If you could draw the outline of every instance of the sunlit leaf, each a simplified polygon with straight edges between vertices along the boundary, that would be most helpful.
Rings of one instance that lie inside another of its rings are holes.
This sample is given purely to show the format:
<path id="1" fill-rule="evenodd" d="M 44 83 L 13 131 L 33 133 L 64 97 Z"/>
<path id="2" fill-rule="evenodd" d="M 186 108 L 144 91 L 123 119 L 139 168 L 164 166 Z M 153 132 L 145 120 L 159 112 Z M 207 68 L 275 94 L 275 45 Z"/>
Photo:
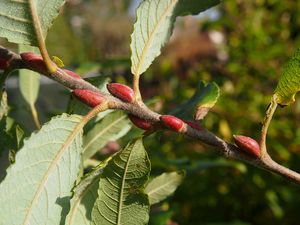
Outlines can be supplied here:
<path id="1" fill-rule="evenodd" d="M 28 0 L 0 0 L 0 37 L 7 38 L 11 42 L 19 44 L 27 44 L 31 45 L 36 46 L 38 45 L 37 40 L 35 33 Z M 36 0 L 35 2 L 40 22 L 42 31 L 42 32 L 45 39 L 48 31 L 52 25 L 54 19 L 58 16 L 60 8 L 64 4 L 65 0 Z"/>
<path id="2" fill-rule="evenodd" d="M 115 155 L 105 168 L 101 176 L 99 185 L 98 196 L 92 212 L 92 220 L 94 225 L 98 224 L 113 225 L 129 224 L 132 225 L 143 225 L 148 223 L 149 215 L 149 203 L 147 195 L 143 192 L 142 188 L 146 182 L 147 182 L 150 170 L 150 162 L 142 143 L 142 139 L 138 139 L 129 144 L 125 149 Z"/>
<path id="3" fill-rule="evenodd" d="M 134 31 L 131 36 L 131 50 L 132 54 L 131 59 L 132 65 L 131 70 L 134 75 L 138 76 L 146 71 L 156 57 L 160 55 L 161 49 L 168 41 L 172 33 L 174 24 L 176 17 L 188 13 L 197 14 L 219 3 L 219 1 L 214 0 L 210 0 L 203 3 L 203 1 L 183 0 L 143 0 L 141 3 L 137 11 L 137 20 L 134 26 Z"/>
<path id="4" fill-rule="evenodd" d="M 217 84 L 213 82 L 214 83 L 205 84 L 205 83 L 201 81 L 197 87 L 194 94 L 189 100 L 178 107 L 171 113 L 181 118 L 188 119 L 191 117 L 191 114 L 194 114 L 194 118 L 197 120 L 203 119 L 210 109 L 214 106 L 218 99 L 220 94 L 220 90 Z"/>
<path id="5" fill-rule="evenodd" d="M 155 204 L 163 200 L 174 193 L 177 188 L 182 182 L 185 175 L 184 172 L 180 171 L 182 172 L 178 172 L 164 173 L 157 177 L 156 177 L 148 183 L 145 189 L 145 193 L 148 194 L 150 205 Z"/>
<path id="6" fill-rule="evenodd" d="M 82 117 L 75 115 L 69 116 L 65 114 L 55 118 L 45 125 L 36 133 L 32 134 L 30 138 L 24 142 L 24 147 L 16 154 L 16 162 L 8 168 L 6 177 L 0 185 L 0 205 L 6 207 L 1 207 L 0 216 L 0 224 L 34 224 L 38 225 L 43 224 L 64 224 L 64 220 L 69 207 L 69 203 L 71 196 L 71 190 L 78 175 L 80 162 L 80 156 L 82 148 Z"/>
<path id="7" fill-rule="evenodd" d="M 276 102 L 281 105 L 288 105 L 292 104 L 295 100 L 295 96 L 296 94 L 300 89 L 300 49 L 298 49 L 295 53 L 294 55 L 287 63 L 284 67 L 278 84 L 276 88 L 275 93 Z"/>

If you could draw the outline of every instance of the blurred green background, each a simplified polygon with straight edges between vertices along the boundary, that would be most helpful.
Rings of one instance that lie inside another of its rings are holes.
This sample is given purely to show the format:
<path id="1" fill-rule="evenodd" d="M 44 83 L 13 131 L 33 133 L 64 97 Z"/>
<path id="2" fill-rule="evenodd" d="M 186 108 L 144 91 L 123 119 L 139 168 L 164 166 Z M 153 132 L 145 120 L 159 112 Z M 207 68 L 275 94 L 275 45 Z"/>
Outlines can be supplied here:
<path id="1" fill-rule="evenodd" d="M 264 114 L 281 72 L 281 68 L 300 43 L 300 1 L 262 0 L 227 0 L 217 7 L 205 12 L 199 16 L 179 18 L 170 42 L 164 49 L 162 54 L 142 77 L 141 90 L 145 100 L 155 99 L 152 108 L 162 113 L 168 113 L 178 105 L 191 97 L 199 81 L 214 81 L 221 87 L 221 96 L 215 107 L 204 120 L 205 127 L 226 140 L 232 141 L 232 134 L 242 134 L 258 139 Z M 152 175 L 157 175 L 162 172 L 184 169 L 188 172 L 185 180 L 173 196 L 162 203 L 152 207 L 150 225 L 246 225 L 250 224 L 299 225 L 300 188 L 277 176 L 245 164 L 226 160 L 212 148 L 185 137 L 168 132 L 161 132 L 146 139 L 145 144 L 152 163 Z M 132 76 L 130 72 L 130 37 L 135 19 L 134 14 L 139 1 L 123 0 L 69 0 L 62 13 L 56 21 L 47 38 L 47 45 L 51 54 L 60 57 L 69 68 L 86 75 L 108 75 L 114 81 L 130 84 Z M 268 144 L 270 153 L 275 160 L 296 171 L 300 171 L 300 100 L 291 106 L 278 109 L 272 122 L 268 136 Z M 48 121 L 51 116 L 66 111 L 69 93 L 59 85 L 43 79 L 37 106 L 43 122 Z M 29 133 L 33 128 L 30 114 L 19 94 L 14 75 L 7 82 L 9 101 L 12 105 L 11 113 Z M 127 136 L 117 143 L 121 146 L 126 144 L 130 136 Z M 13 49 L 16 47 L 2 41 L 0 42 Z M 132 130 L 131 135 L 140 131 Z"/>

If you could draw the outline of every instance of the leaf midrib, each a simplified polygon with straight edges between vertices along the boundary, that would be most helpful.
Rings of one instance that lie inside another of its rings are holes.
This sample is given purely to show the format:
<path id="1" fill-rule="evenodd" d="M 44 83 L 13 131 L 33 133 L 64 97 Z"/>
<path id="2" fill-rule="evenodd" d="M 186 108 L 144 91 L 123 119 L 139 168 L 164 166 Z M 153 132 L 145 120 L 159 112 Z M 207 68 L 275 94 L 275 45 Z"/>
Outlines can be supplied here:
<path id="1" fill-rule="evenodd" d="M 172 0 L 172 2 L 166 9 L 166 10 L 161 16 L 151 32 L 148 40 L 144 48 L 143 49 L 139 62 L 136 69 L 133 72 L 135 76 L 139 76 L 140 74 L 139 70 L 140 72 L 141 67 L 143 64 L 147 53 L 149 48 L 150 48 L 151 44 L 152 43 L 154 39 L 154 35 L 156 34 L 156 31 L 163 20 L 169 12 L 178 1 L 179 0 Z"/>
<path id="2" fill-rule="evenodd" d="M 28 209 L 24 220 L 23 225 L 27 225 L 33 210 L 33 208 L 37 201 L 47 180 L 50 175 L 51 172 L 59 160 L 63 155 L 63 154 L 72 142 L 73 140 L 81 130 L 83 127 L 85 123 L 85 121 L 83 118 L 75 127 L 74 131 L 70 134 L 65 143 L 61 148 L 53 161 L 50 165 L 44 176 L 42 178 L 41 182 L 40 182 L 37 190 L 31 203 L 29 208 Z"/>
<path id="3" fill-rule="evenodd" d="M 117 223 L 117 225 L 120 225 L 121 223 L 121 213 L 122 209 L 121 211 L 123 204 L 123 195 L 124 191 L 123 191 L 125 183 L 126 176 L 128 168 L 130 161 L 131 156 L 134 149 L 134 147 L 136 144 L 135 142 L 135 144 L 131 146 L 130 152 L 127 160 L 125 165 L 122 181 L 120 192 L 119 202 L 118 206 Z"/>

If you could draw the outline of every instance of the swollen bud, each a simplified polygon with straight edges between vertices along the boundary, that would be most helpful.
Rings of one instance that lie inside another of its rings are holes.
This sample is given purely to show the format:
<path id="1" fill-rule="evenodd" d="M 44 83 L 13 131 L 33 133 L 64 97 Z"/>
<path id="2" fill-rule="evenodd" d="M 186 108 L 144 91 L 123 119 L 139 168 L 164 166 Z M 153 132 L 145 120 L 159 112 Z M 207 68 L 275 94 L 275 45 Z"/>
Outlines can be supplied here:
<path id="1" fill-rule="evenodd" d="M 249 137 L 240 135 L 233 135 L 235 144 L 243 150 L 247 152 L 256 157 L 259 157 L 260 155 L 260 147 L 256 140 L 253 139 Z"/>
<path id="2" fill-rule="evenodd" d="M 125 102 L 127 102 L 131 103 L 134 99 L 134 94 L 133 90 L 129 87 L 125 85 L 117 83 L 109 83 L 111 84 L 107 84 L 107 88 L 110 93 L 114 96 Z"/>
<path id="3" fill-rule="evenodd" d="M 184 122 L 194 129 L 199 131 L 203 130 L 203 129 L 199 123 L 192 121 L 183 120 Z"/>
<path id="4" fill-rule="evenodd" d="M 28 67 L 30 69 L 39 73 L 44 74 L 48 74 L 48 71 L 46 66 L 44 62 L 42 57 L 41 56 L 31 52 L 27 52 L 25 53 L 21 53 L 20 55 L 23 60 Z"/>
<path id="5" fill-rule="evenodd" d="M 81 79 L 81 76 L 72 71 L 65 69 L 62 70 L 67 73 L 69 75 L 74 78 Z"/>
<path id="6" fill-rule="evenodd" d="M 105 97 L 101 94 L 97 92 L 95 92 L 88 90 L 79 89 L 75 89 L 72 93 L 74 96 L 82 102 L 90 106 L 91 107 L 95 107 L 100 104 L 104 102 L 105 101 Z"/>
<path id="7" fill-rule="evenodd" d="M 134 115 L 130 114 L 128 116 L 132 123 L 138 127 L 144 130 L 152 130 L 154 128 L 153 123 L 150 122 L 146 120 L 140 118 Z"/>
<path id="8" fill-rule="evenodd" d="M 182 130 L 184 126 L 184 122 L 180 119 L 174 116 L 168 115 L 162 115 L 164 116 L 160 116 L 160 120 L 162 121 L 165 126 L 174 131 L 178 132 L 182 131 Z"/>

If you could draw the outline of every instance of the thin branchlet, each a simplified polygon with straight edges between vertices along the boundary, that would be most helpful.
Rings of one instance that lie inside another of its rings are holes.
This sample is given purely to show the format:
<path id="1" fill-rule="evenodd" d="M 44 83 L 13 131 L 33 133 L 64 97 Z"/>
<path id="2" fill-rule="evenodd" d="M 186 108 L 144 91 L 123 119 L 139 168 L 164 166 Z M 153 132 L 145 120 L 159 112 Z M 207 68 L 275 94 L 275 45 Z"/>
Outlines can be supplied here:
<path id="1" fill-rule="evenodd" d="M 219 152 L 227 158 L 230 159 L 240 160 L 281 176 L 291 181 L 296 184 L 300 185 L 300 174 L 276 163 L 267 153 L 260 157 L 254 157 L 246 153 L 234 145 L 227 142 L 209 131 L 205 129 L 197 130 L 187 125 L 187 128 L 180 132 L 205 144 L 215 147 Z M 160 123 L 160 114 L 151 110 L 142 102 L 137 103 L 135 102 L 130 103 L 126 102 L 123 102 L 117 98 L 102 92 L 96 87 L 82 79 L 75 78 L 71 76 L 66 75 L 66 73 L 61 70 L 57 70 L 54 74 L 43 74 L 61 84 L 70 90 L 79 89 L 89 90 L 100 93 L 106 98 L 107 104 L 107 108 L 123 110 L 140 118 L 156 123 Z M 19 55 L 0 46 L 0 56 L 9 56 L 11 61 L 9 71 L 22 68 L 29 69 L 21 59 Z"/>

